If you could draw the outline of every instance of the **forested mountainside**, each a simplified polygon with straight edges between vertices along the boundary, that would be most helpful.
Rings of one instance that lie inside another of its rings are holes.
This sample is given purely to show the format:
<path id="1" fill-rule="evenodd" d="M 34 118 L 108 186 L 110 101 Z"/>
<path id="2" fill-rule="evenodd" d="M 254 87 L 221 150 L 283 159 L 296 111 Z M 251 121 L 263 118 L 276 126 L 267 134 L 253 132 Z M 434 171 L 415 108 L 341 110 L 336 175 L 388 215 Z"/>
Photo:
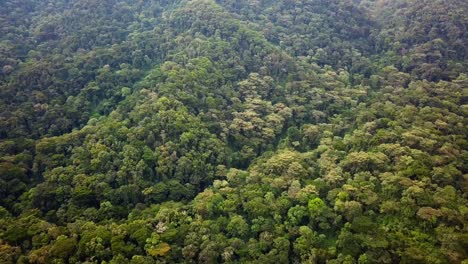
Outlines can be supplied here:
<path id="1" fill-rule="evenodd" d="M 468 263 L 468 2 L 461 0 L 68 0 L 3 0 L 0 6 L 0 263 L 331 263 Z"/>

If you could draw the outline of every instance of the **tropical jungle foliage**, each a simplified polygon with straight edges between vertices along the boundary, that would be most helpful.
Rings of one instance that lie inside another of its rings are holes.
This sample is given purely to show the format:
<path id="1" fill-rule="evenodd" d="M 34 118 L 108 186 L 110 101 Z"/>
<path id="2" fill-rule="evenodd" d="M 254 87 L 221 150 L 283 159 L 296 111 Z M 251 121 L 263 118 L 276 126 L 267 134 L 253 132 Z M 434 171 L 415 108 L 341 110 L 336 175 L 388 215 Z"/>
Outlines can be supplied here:
<path id="1" fill-rule="evenodd" d="M 0 6 L 0 263 L 339 263 L 468 263 L 468 2 L 463 0 L 68 0 L 3 0 Z"/>

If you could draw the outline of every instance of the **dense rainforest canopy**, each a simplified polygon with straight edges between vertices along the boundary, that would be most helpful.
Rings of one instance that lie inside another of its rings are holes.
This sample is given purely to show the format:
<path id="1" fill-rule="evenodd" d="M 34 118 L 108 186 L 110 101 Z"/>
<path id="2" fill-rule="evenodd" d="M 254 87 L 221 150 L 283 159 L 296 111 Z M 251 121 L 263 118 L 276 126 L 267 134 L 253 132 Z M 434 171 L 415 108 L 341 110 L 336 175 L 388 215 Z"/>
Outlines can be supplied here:
<path id="1" fill-rule="evenodd" d="M 0 4 L 0 263 L 314 263 L 468 263 L 468 1 L 459 0 L 2 0 Z"/>

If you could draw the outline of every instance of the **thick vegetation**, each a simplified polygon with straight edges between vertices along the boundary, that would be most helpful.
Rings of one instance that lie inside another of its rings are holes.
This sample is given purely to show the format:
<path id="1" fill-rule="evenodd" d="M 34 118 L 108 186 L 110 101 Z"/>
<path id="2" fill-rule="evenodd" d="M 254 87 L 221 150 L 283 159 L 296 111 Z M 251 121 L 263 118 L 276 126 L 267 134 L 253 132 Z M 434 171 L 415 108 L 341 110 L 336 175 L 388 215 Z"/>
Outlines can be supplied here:
<path id="1" fill-rule="evenodd" d="M 468 4 L 461 0 L 399 0 L 395 1 L 349 0 L 140 0 L 6 0 L 0 6 L 0 263 L 417 263 L 466 263 L 468 256 L 468 132 L 467 128 L 468 54 Z"/>

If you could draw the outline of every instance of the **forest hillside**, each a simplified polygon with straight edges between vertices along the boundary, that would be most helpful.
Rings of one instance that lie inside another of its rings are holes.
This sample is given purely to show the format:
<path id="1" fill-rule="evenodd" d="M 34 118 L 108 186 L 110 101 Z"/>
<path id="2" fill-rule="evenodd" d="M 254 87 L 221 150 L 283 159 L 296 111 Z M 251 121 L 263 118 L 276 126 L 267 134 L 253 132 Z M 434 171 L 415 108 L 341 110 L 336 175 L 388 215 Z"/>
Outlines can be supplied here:
<path id="1" fill-rule="evenodd" d="M 331 264 L 402 263 L 468 263 L 468 1 L 457 0 L 2 0 L 0 4 L 0 263 L 134 263 L 327 263 Z"/>

